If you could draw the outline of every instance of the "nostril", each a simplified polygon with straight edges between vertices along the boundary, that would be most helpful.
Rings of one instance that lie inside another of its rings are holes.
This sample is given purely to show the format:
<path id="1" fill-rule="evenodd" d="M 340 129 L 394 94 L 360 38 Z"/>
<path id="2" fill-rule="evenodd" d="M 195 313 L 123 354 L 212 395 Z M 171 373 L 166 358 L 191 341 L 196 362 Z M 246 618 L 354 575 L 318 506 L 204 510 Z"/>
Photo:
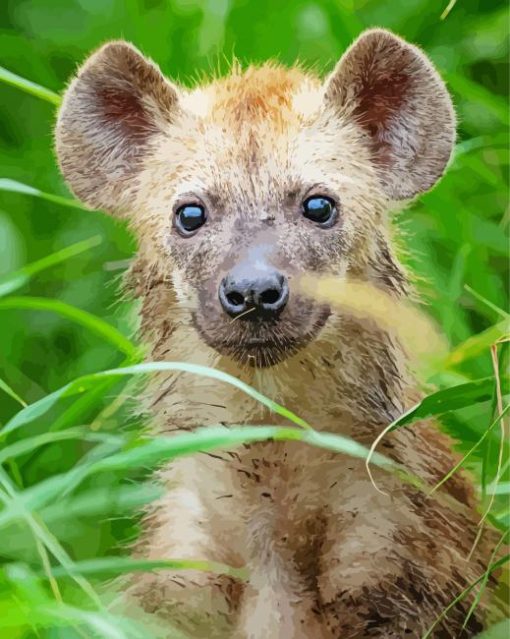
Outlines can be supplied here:
<path id="1" fill-rule="evenodd" d="M 243 306 L 245 301 L 243 296 L 239 293 L 234 291 L 235 292 L 228 293 L 226 296 L 227 301 L 232 305 L 235 306 Z"/>
<path id="2" fill-rule="evenodd" d="M 250 321 L 258 319 L 264 319 L 279 314 L 286 305 L 289 297 L 289 291 L 287 279 L 278 273 L 274 272 L 259 274 L 246 273 L 231 273 L 221 281 L 218 292 L 219 300 L 224 312 L 233 317 L 244 316 L 246 311 L 251 311 L 247 317 Z"/>
<path id="3" fill-rule="evenodd" d="M 276 289 L 270 289 L 263 291 L 259 298 L 261 303 L 270 305 L 275 304 L 279 300 L 281 295 L 281 291 Z"/>

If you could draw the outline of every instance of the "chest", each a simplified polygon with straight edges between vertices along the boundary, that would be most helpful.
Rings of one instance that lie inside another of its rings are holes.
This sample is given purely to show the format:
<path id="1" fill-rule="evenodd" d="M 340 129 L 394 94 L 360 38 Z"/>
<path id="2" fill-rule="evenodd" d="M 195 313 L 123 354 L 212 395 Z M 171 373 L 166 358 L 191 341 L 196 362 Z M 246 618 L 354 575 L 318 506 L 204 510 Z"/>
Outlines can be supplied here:
<path id="1" fill-rule="evenodd" d="M 282 552 L 302 553 L 326 534 L 335 535 L 347 530 L 351 531 L 359 524 L 364 531 L 374 522 L 374 530 L 380 526 L 390 501 L 374 489 L 368 477 L 363 461 L 328 451 L 314 448 L 298 442 L 268 442 L 239 447 L 234 450 L 204 454 L 181 460 L 172 470 L 173 481 L 184 484 L 197 496 L 206 514 L 201 525 L 206 526 L 219 544 L 228 543 L 232 562 L 243 564 L 252 556 L 258 556 L 266 548 L 281 548 Z M 381 473 L 377 478 L 383 485 L 390 479 Z"/>

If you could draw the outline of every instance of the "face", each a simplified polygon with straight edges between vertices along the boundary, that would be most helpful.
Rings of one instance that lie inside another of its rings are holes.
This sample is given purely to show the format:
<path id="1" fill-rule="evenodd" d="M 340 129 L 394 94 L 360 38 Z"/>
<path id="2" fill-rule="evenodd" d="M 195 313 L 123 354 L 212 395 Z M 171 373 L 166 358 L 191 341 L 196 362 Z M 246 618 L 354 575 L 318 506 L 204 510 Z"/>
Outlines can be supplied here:
<path id="1" fill-rule="evenodd" d="M 127 43 L 109 43 L 89 58 L 67 90 L 57 123 L 56 144 L 60 166 L 75 194 L 88 204 L 128 219 L 139 239 L 141 262 L 147 265 L 147 279 L 154 273 L 173 288 L 182 321 L 192 325 L 207 344 L 244 365 L 263 367 L 283 361 L 316 338 L 332 318 L 330 309 L 301 294 L 299 283 L 303 275 L 334 275 L 368 279 L 380 286 L 391 281 L 391 252 L 385 240 L 384 219 L 388 201 L 408 198 L 432 186 L 444 169 L 452 147 L 454 132 L 453 110 L 443 83 L 422 52 L 386 31 L 374 30 L 359 37 L 324 83 L 296 69 L 287 70 L 271 64 L 233 74 L 193 91 L 183 91 L 163 78 L 157 68 Z"/>
<path id="2" fill-rule="evenodd" d="M 144 246 L 144 252 L 158 256 L 159 268 L 171 279 L 180 308 L 207 344 L 243 365 L 262 367 L 273 365 L 292 355 L 316 338 L 331 316 L 331 309 L 300 293 L 299 280 L 303 275 L 324 274 L 345 275 L 356 256 L 356 252 L 380 215 L 382 196 L 374 186 L 372 197 L 366 197 L 371 172 L 356 170 L 356 140 L 349 127 L 339 127 L 336 121 L 329 126 L 320 111 L 308 122 L 290 109 L 276 125 L 259 116 L 236 126 L 231 113 L 221 112 L 199 127 L 175 125 L 185 136 L 175 131 L 170 140 L 160 145 L 145 169 L 143 180 L 164 187 L 143 190 L 147 195 L 138 200 L 145 219 L 140 221 L 140 233 L 151 223 L 152 232 Z M 179 153 L 179 163 L 169 167 L 166 159 Z M 230 121 L 231 134 L 226 134 L 221 125 Z M 342 159 L 336 160 L 338 146 L 345 148 Z"/>

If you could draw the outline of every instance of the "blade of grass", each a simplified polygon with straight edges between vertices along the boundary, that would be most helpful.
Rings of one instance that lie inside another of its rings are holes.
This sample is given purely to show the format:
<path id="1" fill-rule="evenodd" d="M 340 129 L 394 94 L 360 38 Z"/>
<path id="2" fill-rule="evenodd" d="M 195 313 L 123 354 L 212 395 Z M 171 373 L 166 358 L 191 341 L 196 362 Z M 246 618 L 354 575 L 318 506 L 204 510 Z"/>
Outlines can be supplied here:
<path id="1" fill-rule="evenodd" d="M 467 596 L 475 587 L 493 572 L 501 567 L 510 560 L 510 554 L 507 554 L 497 561 L 489 565 L 483 575 L 482 575 L 463 590 L 440 614 L 422 637 L 421 639 L 429 639 L 432 635 L 432 633 L 438 624 L 447 616 L 448 612 Z"/>
<path id="2" fill-rule="evenodd" d="M 507 639 L 510 634 L 510 618 L 507 618 L 492 626 L 485 631 L 478 635 L 477 635 L 475 639 Z"/>
<path id="3" fill-rule="evenodd" d="M 382 493 L 374 481 L 370 468 L 371 458 L 381 440 L 390 432 L 402 426 L 407 425 L 419 419 L 424 419 L 469 406 L 479 402 L 486 401 L 492 397 L 495 380 L 493 376 L 462 384 L 430 394 L 413 407 L 387 426 L 377 437 L 371 446 L 366 461 L 366 469 L 375 489 Z"/>
<path id="4" fill-rule="evenodd" d="M 60 96 L 56 93 L 38 84 L 24 78 L 0 66 L 0 81 L 17 88 L 27 93 L 51 103 L 56 106 L 59 106 L 61 102 Z"/>
<path id="5" fill-rule="evenodd" d="M 18 618 L 13 622 L 11 614 L 0 616 L 0 628 L 12 630 L 18 626 L 29 625 L 33 632 L 33 636 L 42 637 L 40 632 L 49 629 L 68 627 L 72 627 L 77 634 L 84 639 L 89 639 L 93 636 L 102 639 L 117 639 L 130 637 L 134 639 L 149 639 L 149 635 L 128 632 L 120 635 L 116 628 L 125 626 L 124 620 L 115 617 L 105 610 L 99 612 L 81 609 L 62 602 L 56 602 L 49 599 L 39 577 L 30 570 L 23 563 L 7 564 L 4 571 L 7 578 L 14 589 L 14 613 L 18 612 Z M 86 626 L 86 631 L 79 626 Z M 72 637 L 76 636 L 73 632 Z"/>
<path id="6" fill-rule="evenodd" d="M 150 572 L 156 570 L 197 570 L 203 572 L 209 572 L 228 575 L 245 581 L 249 575 L 246 568 L 237 568 L 216 562 L 201 560 L 168 559 L 164 560 L 145 560 L 126 557 L 103 557 L 96 559 L 86 560 L 74 563 L 76 568 L 82 575 L 111 575 L 119 575 L 137 572 Z M 60 567 L 52 569 L 52 576 L 61 577 L 66 575 L 65 571 Z"/>
<path id="7" fill-rule="evenodd" d="M 38 511 L 75 490 L 83 481 L 87 477 L 91 474 L 90 469 L 101 458 L 112 455 L 119 451 L 122 446 L 111 441 L 107 441 L 97 445 L 88 453 L 70 470 L 62 474 L 51 476 L 22 491 L 17 493 L 17 501 L 6 507 L 0 513 L 0 527 L 4 527 L 12 522 L 23 519 L 25 510 L 32 511 Z"/>
<path id="8" fill-rule="evenodd" d="M 0 379 L 0 390 L 2 390 L 13 399 L 18 402 L 21 406 L 26 407 L 27 405 L 25 401 L 1 378 Z"/>
<path id="9" fill-rule="evenodd" d="M 497 495 L 510 495 L 510 482 L 501 482 L 497 484 L 492 484 L 488 487 L 487 492 L 488 494 Z"/>
<path id="10" fill-rule="evenodd" d="M 291 411 L 280 405 L 240 380 L 226 373 L 208 367 L 191 364 L 184 362 L 150 362 L 132 366 L 108 370 L 83 376 L 74 380 L 58 390 L 46 396 L 40 400 L 26 407 L 11 419 L 0 432 L 0 437 L 30 422 L 44 414 L 54 406 L 60 399 L 84 393 L 104 381 L 118 377 L 164 372 L 184 372 L 204 376 L 235 387 L 276 413 L 303 428 L 310 429 L 310 425 Z"/>
<path id="11" fill-rule="evenodd" d="M 50 427 L 50 431 L 58 431 L 66 428 L 70 426 L 78 420 L 80 420 L 81 416 L 94 406 L 97 406 L 101 399 L 105 397 L 107 392 L 116 385 L 117 380 L 110 380 L 99 385 L 94 388 L 74 401 L 66 410 L 53 421 Z M 94 428 L 97 429 L 97 424 Z"/>
<path id="12" fill-rule="evenodd" d="M 171 437 L 163 436 L 151 438 L 136 447 L 110 456 L 100 460 L 90 468 L 90 472 L 108 472 L 131 467 L 149 466 L 182 456 L 215 449 L 236 446 L 242 444 L 272 439 L 276 441 L 298 441 L 358 458 L 365 459 L 369 450 L 364 446 L 349 438 L 334 434 L 288 427 L 266 426 L 237 426 L 228 428 L 220 426 L 208 426 L 189 433 L 182 433 Z M 393 466 L 392 462 L 379 454 L 376 460 L 376 465 Z"/>
<path id="13" fill-rule="evenodd" d="M 12 179 L 6 178 L 0 178 L 0 190 L 18 193 L 38 197 L 57 204 L 86 211 L 91 210 L 77 200 L 45 192 L 33 187 Z"/>
<path id="14" fill-rule="evenodd" d="M 35 537 L 35 542 L 37 550 L 42 562 L 44 573 L 47 577 L 54 597 L 58 602 L 62 603 L 63 599 L 59 588 L 58 583 L 51 571 L 51 563 L 47 551 L 45 547 L 41 542 L 39 538 Z"/>
<path id="15" fill-rule="evenodd" d="M 495 381 L 494 377 L 488 377 L 476 380 L 437 391 L 430 394 L 392 423 L 388 428 L 388 432 L 395 429 L 420 419 L 431 417 L 470 406 L 477 403 L 484 402 L 491 399 Z"/>
<path id="16" fill-rule="evenodd" d="M 465 290 L 469 292 L 473 297 L 492 310 L 496 314 L 506 320 L 510 320 L 510 314 L 505 311 L 494 304 L 492 302 L 468 285 L 464 285 Z"/>
<path id="17" fill-rule="evenodd" d="M 444 368 L 455 366 L 480 354 L 487 350 L 493 344 L 508 334 L 510 326 L 508 320 L 504 320 L 482 332 L 469 338 L 453 350 L 447 357 L 444 362 Z"/>
<path id="18" fill-rule="evenodd" d="M 10 479 L 4 470 L 0 466 L 0 483 L 8 496 L 9 501 L 3 500 L 8 506 L 10 501 L 18 503 L 23 517 L 33 534 L 66 570 L 71 577 L 84 592 L 94 603 L 98 608 L 102 607 L 100 600 L 92 587 L 86 579 L 77 574 L 74 569 L 73 562 L 59 543 L 49 531 L 25 507 L 20 501 L 18 494 Z"/>
<path id="19" fill-rule="evenodd" d="M 7 295 L 20 288 L 28 282 L 30 278 L 44 270 L 48 269 L 99 245 L 102 241 L 101 236 L 97 235 L 64 248 L 39 260 L 25 266 L 19 270 L 0 278 L 0 297 Z"/>
<path id="20" fill-rule="evenodd" d="M 39 510 L 40 517 L 48 525 L 52 525 L 58 521 L 67 522 L 69 518 L 84 517 L 92 517 L 96 518 L 106 514 L 110 518 L 114 515 L 118 515 L 122 518 L 163 496 L 166 492 L 164 486 L 146 482 L 122 485 L 112 490 L 111 486 L 103 488 L 97 488 L 76 494 L 67 499 L 59 499 Z"/>
<path id="21" fill-rule="evenodd" d="M 492 442 L 492 438 L 487 438 L 483 444 L 480 474 L 481 496 L 484 502 L 487 496 L 487 490 L 486 492 L 489 476 Z M 497 410 L 497 396 L 496 385 L 494 388 L 491 404 L 490 413 L 491 417 L 495 415 Z"/>
<path id="22" fill-rule="evenodd" d="M 89 392 L 78 399 L 53 422 L 49 430 L 57 431 L 66 428 L 82 415 L 89 409 L 97 404 L 106 394 L 111 389 L 118 383 L 118 379 L 111 379 L 98 385 Z M 113 414 L 121 404 L 123 404 L 126 400 L 120 393 L 116 399 L 112 402 L 96 416 L 90 426 L 91 430 L 98 430 L 101 426 L 103 416 Z M 121 364 L 121 366 L 126 366 L 133 362 L 127 357 Z"/>
<path id="23" fill-rule="evenodd" d="M 58 314 L 79 324 L 106 340 L 116 348 L 125 354 L 131 359 L 135 361 L 140 358 L 138 349 L 117 329 L 102 319 L 88 312 L 68 304 L 59 300 L 34 297 L 9 297 L 5 299 L 0 299 L 0 310 L 33 310 L 46 311 Z"/>
<path id="24" fill-rule="evenodd" d="M 481 438 L 477 441 L 461 459 L 433 488 L 430 492 L 430 496 L 443 485 L 466 461 L 471 455 L 482 443 L 492 430 L 510 409 L 510 405 L 507 405 L 503 410 L 489 426 L 483 434 Z"/>
<path id="25" fill-rule="evenodd" d="M 307 423 L 292 412 L 262 394 L 247 384 L 228 374 L 208 367 L 182 362 L 150 362 L 132 366 L 104 371 L 83 376 L 74 380 L 58 390 L 23 409 L 9 421 L 1 431 L 0 435 L 4 435 L 34 420 L 47 412 L 62 398 L 84 393 L 107 379 L 119 377 L 160 372 L 186 372 L 211 378 L 235 387 L 276 413 L 303 428 L 312 428 Z M 431 394 L 392 423 L 387 430 L 391 430 L 412 421 L 464 407 L 473 403 L 483 401 L 491 397 L 494 381 L 492 376 Z"/>
<path id="26" fill-rule="evenodd" d="M 34 540 L 37 552 L 40 558 L 44 573 L 49 581 L 50 587 L 56 600 L 61 603 L 62 599 L 58 584 L 51 572 L 51 565 L 46 548 L 39 538 L 34 533 Z M 9 495 L 4 484 L 0 489 L 0 501 L 4 503 L 4 505 L 9 503 Z M 2 482 L 0 477 L 0 484 Z"/>
<path id="27" fill-rule="evenodd" d="M 171 437 L 161 436 L 139 440 L 126 449 L 118 452 L 109 451 L 98 459 L 91 459 L 60 475 L 51 477 L 18 494 L 18 501 L 0 512 L 0 528 L 24 517 L 24 511 L 36 511 L 73 490 L 86 478 L 101 472 L 112 472 L 154 467 L 168 461 L 187 455 L 223 448 L 231 448 L 241 444 L 259 442 L 267 440 L 300 442 L 365 460 L 369 451 L 366 447 L 349 438 L 330 433 L 324 433 L 292 427 L 262 426 L 237 426 L 228 428 L 223 426 L 210 426 L 191 432 L 181 433 Z M 388 470 L 396 468 L 395 464 L 383 456 L 375 454 L 374 463 Z"/>
<path id="28" fill-rule="evenodd" d="M 457 2 L 457 0 L 449 0 L 448 4 L 445 8 L 440 17 L 441 20 L 445 20 L 453 9 Z"/>
<path id="29" fill-rule="evenodd" d="M 65 430 L 66 431 L 52 432 L 46 432 L 35 436 L 22 439 L 10 445 L 0 449 L 0 464 L 4 463 L 8 460 L 30 452 L 42 446 L 60 441 L 77 439 L 85 441 L 98 442 L 110 442 L 120 444 L 125 440 L 122 437 L 115 435 L 93 432 L 83 426 Z"/>
<path id="30" fill-rule="evenodd" d="M 502 393 L 500 377 L 498 351 L 497 344 L 491 345 L 491 357 L 495 376 L 496 402 L 498 415 L 502 417 L 499 421 L 500 427 L 500 440 L 498 452 L 498 456 L 496 474 L 493 481 L 494 484 L 498 484 L 501 476 L 501 470 L 503 463 L 503 458 L 506 434 Z M 495 498 L 493 493 L 489 498 L 489 503 L 486 508 L 478 525 L 479 527 L 478 533 L 468 558 L 470 558 L 481 536 L 486 518 L 490 515 Z"/>
<path id="31" fill-rule="evenodd" d="M 487 585 L 490 574 L 488 570 L 484 574 L 479 588 L 471 605 L 463 623 L 462 630 L 464 630 L 475 609 L 476 609 L 479 604 L 484 591 Z M 494 548 L 489 560 L 489 566 L 492 565 L 504 540 L 510 532 L 510 530 L 508 530 L 503 533 L 498 542 Z"/>

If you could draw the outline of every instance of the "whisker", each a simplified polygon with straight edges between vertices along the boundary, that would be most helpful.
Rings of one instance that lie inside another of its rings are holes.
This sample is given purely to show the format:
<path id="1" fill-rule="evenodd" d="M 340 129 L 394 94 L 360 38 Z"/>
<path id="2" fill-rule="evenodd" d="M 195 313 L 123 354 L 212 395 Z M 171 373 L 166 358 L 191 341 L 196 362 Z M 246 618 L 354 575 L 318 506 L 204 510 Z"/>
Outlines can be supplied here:
<path id="1" fill-rule="evenodd" d="M 231 324 L 240 318 L 256 310 L 256 307 L 252 306 L 252 307 L 248 309 L 242 313 L 233 318 L 230 322 L 230 324 Z"/>

